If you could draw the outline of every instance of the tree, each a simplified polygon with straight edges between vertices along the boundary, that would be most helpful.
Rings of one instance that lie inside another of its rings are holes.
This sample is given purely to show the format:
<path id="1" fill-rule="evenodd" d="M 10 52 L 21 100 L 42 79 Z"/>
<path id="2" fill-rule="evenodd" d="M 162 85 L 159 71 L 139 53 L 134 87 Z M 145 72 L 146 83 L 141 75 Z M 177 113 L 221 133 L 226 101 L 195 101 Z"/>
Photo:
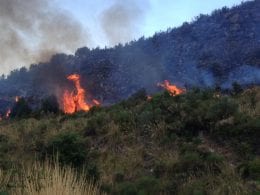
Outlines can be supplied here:
<path id="1" fill-rule="evenodd" d="M 54 95 L 52 95 L 48 97 L 43 100 L 42 101 L 41 106 L 41 110 L 45 112 L 43 113 L 58 113 L 59 111 L 59 105 L 57 99 Z"/>
<path id="2" fill-rule="evenodd" d="M 20 98 L 13 107 L 10 115 L 11 118 L 22 117 L 28 117 L 31 113 L 32 111 L 28 104 L 28 103 L 24 98 Z"/>

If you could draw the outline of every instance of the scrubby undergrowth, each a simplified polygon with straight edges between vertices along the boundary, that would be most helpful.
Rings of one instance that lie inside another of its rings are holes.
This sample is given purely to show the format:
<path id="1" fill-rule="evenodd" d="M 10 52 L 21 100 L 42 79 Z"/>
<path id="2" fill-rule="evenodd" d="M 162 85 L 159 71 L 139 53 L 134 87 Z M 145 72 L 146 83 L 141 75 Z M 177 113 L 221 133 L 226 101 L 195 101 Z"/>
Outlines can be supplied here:
<path id="1" fill-rule="evenodd" d="M 84 175 L 87 179 L 100 184 L 101 191 L 111 194 L 240 194 L 256 193 L 259 191 L 260 173 L 259 143 L 260 131 L 260 88 L 256 87 L 242 91 L 234 91 L 226 95 L 217 90 L 203 90 L 195 89 L 179 96 L 172 97 L 167 92 L 154 95 L 151 100 L 147 100 L 145 92 L 141 91 L 125 101 L 109 107 L 93 107 L 89 113 L 77 113 L 73 115 L 55 114 L 44 114 L 40 117 L 31 115 L 26 118 L 18 118 L 0 122 L 0 150 L 1 182 L 6 183 L 4 173 L 10 173 L 14 170 L 21 172 L 16 167 L 32 163 L 36 160 L 43 161 L 47 158 L 52 159 L 58 151 L 60 167 L 71 165 L 77 171 L 85 170 Z M 15 185 L 8 183 L 1 190 L 6 193 L 12 191 Z"/>

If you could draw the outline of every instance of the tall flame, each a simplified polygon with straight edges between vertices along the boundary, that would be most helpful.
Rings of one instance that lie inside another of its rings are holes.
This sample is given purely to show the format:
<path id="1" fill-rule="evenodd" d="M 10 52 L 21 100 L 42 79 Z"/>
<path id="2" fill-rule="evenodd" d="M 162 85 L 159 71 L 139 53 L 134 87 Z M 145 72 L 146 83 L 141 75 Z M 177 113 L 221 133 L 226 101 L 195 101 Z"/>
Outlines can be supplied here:
<path id="1" fill-rule="evenodd" d="M 166 80 L 162 83 L 161 83 L 156 84 L 160 87 L 164 88 L 173 96 L 181 94 L 185 92 L 187 90 L 183 89 L 182 89 L 178 87 L 175 85 L 169 84 L 171 83 L 167 80 Z"/>
<path id="2" fill-rule="evenodd" d="M 73 81 L 76 89 L 76 92 L 70 92 L 67 90 L 66 89 L 63 95 L 63 109 L 65 113 L 70 114 L 74 113 L 74 112 L 82 110 L 85 111 L 89 111 L 89 109 L 94 105 L 86 103 L 86 94 L 85 90 L 81 87 L 80 80 L 80 75 L 76 74 L 72 74 L 67 77 L 68 80 Z M 92 100 L 95 105 L 100 105 L 100 103 L 96 100 Z"/>

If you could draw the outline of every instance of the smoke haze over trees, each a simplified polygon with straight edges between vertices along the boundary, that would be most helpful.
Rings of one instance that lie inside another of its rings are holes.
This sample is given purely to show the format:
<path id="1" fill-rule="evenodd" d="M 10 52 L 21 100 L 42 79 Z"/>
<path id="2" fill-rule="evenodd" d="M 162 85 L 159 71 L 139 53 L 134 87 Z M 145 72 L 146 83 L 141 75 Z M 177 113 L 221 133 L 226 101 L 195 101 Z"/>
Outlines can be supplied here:
<path id="1" fill-rule="evenodd" d="M 1 38 L 0 43 L 0 47 L 3 48 L 0 53 L 1 67 L 1 73 L 8 73 L 12 70 L 22 65 L 27 66 L 31 63 L 36 62 L 44 62 L 48 61 L 52 55 L 59 52 L 72 53 L 79 47 L 86 45 L 89 47 L 93 47 L 93 40 L 91 34 L 87 28 L 71 13 L 67 10 L 60 8 L 56 5 L 57 2 L 49 0 L 28 0 L 24 1 L 20 0 L 0 0 L 0 25 L 1 29 L 0 34 Z M 144 9 L 139 6 L 136 1 L 132 1 L 121 3 L 123 1 L 115 0 L 113 4 L 101 13 L 100 20 L 99 22 L 110 45 L 128 40 L 131 40 L 134 31 L 138 31 L 140 25 L 143 17 Z M 147 8 L 149 3 L 144 2 Z"/>
<path id="2" fill-rule="evenodd" d="M 82 85 L 90 94 L 99 99 L 106 102 L 115 102 L 132 94 L 141 88 L 145 88 L 150 93 L 158 91 L 156 83 L 166 79 L 178 85 L 187 87 L 196 86 L 205 87 L 218 85 L 224 87 L 230 87 L 234 81 L 243 84 L 253 84 L 260 83 L 260 48 L 259 44 L 260 40 L 260 19 L 259 14 L 260 6 L 260 2 L 256 0 L 254 1 L 246 2 L 239 6 L 236 6 L 231 9 L 225 7 L 222 9 L 214 11 L 211 16 L 205 15 L 198 16 L 194 22 L 184 24 L 178 28 L 169 29 L 168 31 L 157 33 L 152 37 L 147 39 L 143 37 L 136 41 L 132 41 L 124 45 L 119 44 L 114 47 L 101 49 L 100 48 L 90 49 L 86 47 L 78 49 L 74 55 L 57 54 L 53 56 L 49 62 L 31 65 L 29 69 L 23 68 L 19 70 L 14 70 L 7 78 L 0 81 L 1 93 L 8 96 L 20 95 L 23 96 L 41 96 L 55 94 L 58 98 L 64 87 L 72 87 L 66 80 L 66 75 L 73 73 L 79 73 L 82 77 Z M 116 11 L 120 4 L 103 13 L 109 15 L 112 9 Z M 108 30 L 108 34 L 111 34 L 111 43 L 115 32 Z"/>
<path id="3" fill-rule="evenodd" d="M 54 8 L 49 0 L 28 0 L 24 1 L 18 0 L 0 0 L 0 25 L 1 29 L 0 34 L 1 38 L 0 43 L 0 47 L 3 48 L 0 53 L 1 65 L 1 72 L 7 73 L 21 64 L 37 61 L 48 61 L 53 54 L 60 51 L 71 52 L 84 43 L 88 43 L 91 41 L 88 33 L 74 17 L 68 12 L 64 10 Z"/>

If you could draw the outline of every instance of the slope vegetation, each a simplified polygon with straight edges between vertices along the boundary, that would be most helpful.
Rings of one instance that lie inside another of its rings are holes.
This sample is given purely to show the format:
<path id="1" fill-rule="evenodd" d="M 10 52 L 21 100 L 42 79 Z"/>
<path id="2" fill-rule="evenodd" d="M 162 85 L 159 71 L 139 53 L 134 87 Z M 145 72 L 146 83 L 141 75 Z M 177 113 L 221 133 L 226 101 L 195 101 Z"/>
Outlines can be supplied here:
<path id="1" fill-rule="evenodd" d="M 38 113 L 1 121 L 0 126 L 0 165 L 3 173 L 10 173 L 10 178 L 14 177 L 13 174 L 21 171 L 20 166 L 33 164 L 36 160 L 42 162 L 47 158 L 56 160 L 57 155 L 61 166 L 71 166 L 78 171 L 84 170 L 84 177 L 99 184 L 102 191 L 111 194 L 244 194 L 259 192 L 260 170 L 260 147 L 259 143 L 260 131 L 260 91 L 259 86 L 242 91 L 235 89 L 228 93 L 223 93 L 219 90 L 208 90 L 193 89 L 184 94 L 172 97 L 168 92 L 157 94 L 148 99 L 145 91 L 140 91 L 124 101 L 109 107 L 93 107 L 88 113 L 81 112 L 71 115 Z M 11 191 L 16 186 L 11 178 L 9 184 L 2 191 Z"/>

